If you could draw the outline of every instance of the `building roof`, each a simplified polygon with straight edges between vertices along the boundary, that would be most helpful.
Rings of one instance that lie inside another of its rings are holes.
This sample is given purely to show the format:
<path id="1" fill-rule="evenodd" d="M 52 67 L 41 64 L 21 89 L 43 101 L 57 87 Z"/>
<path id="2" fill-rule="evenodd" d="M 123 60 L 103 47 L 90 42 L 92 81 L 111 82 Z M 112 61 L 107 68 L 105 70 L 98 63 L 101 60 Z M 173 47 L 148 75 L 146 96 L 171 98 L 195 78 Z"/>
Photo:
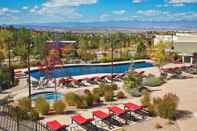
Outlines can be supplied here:
<path id="1" fill-rule="evenodd" d="M 197 52 L 197 41 L 195 42 L 176 42 L 174 43 L 175 51 L 178 52 L 182 53 L 193 54 L 195 52 Z"/>

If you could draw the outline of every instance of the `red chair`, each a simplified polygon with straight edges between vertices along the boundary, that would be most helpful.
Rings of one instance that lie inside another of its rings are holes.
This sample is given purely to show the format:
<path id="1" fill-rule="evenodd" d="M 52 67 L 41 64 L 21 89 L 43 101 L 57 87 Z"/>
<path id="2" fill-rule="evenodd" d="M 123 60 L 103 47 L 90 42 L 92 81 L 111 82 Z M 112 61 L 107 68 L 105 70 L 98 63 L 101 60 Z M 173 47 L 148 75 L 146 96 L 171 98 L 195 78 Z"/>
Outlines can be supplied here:
<path id="1" fill-rule="evenodd" d="M 72 124 L 75 123 L 79 126 L 87 130 L 97 130 L 97 127 L 91 122 L 95 119 L 91 118 L 86 118 L 82 116 L 79 114 L 75 115 L 71 117 Z"/>
<path id="2" fill-rule="evenodd" d="M 144 109 L 144 107 L 133 103 L 124 103 L 123 106 L 124 104 L 124 109 L 128 110 L 137 114 L 143 115 L 142 116 L 143 120 L 146 113 L 147 113 Z"/>
<path id="3" fill-rule="evenodd" d="M 106 126 L 107 124 L 109 129 L 113 128 L 112 123 L 111 115 L 104 112 L 100 110 L 99 110 L 92 112 L 93 116 L 94 119 L 96 117 L 99 118 L 104 124 L 105 122 Z"/>
<path id="4" fill-rule="evenodd" d="M 51 121 L 47 122 L 47 126 L 54 131 L 67 130 L 65 129 L 69 126 L 67 125 L 62 125 L 56 120 Z"/>
<path id="5" fill-rule="evenodd" d="M 127 124 L 128 121 L 127 116 L 128 110 L 125 110 L 120 108 L 116 106 L 110 106 L 109 108 L 108 106 L 109 114 L 110 114 L 114 116 L 119 116 L 117 117 L 121 118 L 125 120 L 125 124 Z M 131 116 L 131 115 L 130 114 L 130 116 Z"/>

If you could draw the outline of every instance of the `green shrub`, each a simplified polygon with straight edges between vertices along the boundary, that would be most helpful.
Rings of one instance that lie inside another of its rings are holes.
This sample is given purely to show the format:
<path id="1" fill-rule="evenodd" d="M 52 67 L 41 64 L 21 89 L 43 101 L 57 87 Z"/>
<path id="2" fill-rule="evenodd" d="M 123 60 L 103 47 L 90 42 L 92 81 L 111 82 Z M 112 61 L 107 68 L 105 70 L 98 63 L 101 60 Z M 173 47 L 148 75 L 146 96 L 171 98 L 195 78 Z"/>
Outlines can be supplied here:
<path id="1" fill-rule="evenodd" d="M 163 118 L 170 119 L 170 120 L 174 119 L 174 117 L 178 104 L 179 99 L 178 98 L 175 94 L 170 93 L 163 96 L 165 97 L 162 98 L 158 97 L 153 99 L 153 102 L 154 110 L 158 116 L 162 117 Z"/>
<path id="2" fill-rule="evenodd" d="M 53 107 L 56 112 L 56 113 L 60 114 L 64 112 L 65 108 L 65 105 L 63 101 L 62 100 L 58 100 L 53 103 Z"/>
<path id="3" fill-rule="evenodd" d="M 35 108 L 43 115 L 47 115 L 50 108 L 50 106 L 48 102 L 42 97 L 38 97 L 35 101 Z"/>
<path id="4" fill-rule="evenodd" d="M 85 96 L 80 96 L 79 95 L 80 99 L 76 101 L 75 106 L 80 109 L 87 108 L 88 105 L 87 105 Z"/>
<path id="5" fill-rule="evenodd" d="M 159 102 L 158 109 L 158 115 L 163 118 L 172 119 L 174 119 L 174 116 L 177 108 L 178 102 L 179 101 L 177 96 L 173 94 L 169 93 L 169 94 L 164 95 L 163 100 L 160 104 Z"/>
<path id="6" fill-rule="evenodd" d="M 148 76 L 147 76 L 143 82 L 145 86 L 155 87 L 158 86 L 162 85 L 164 83 L 163 79 L 159 78 L 161 77 L 157 77 L 150 75 Z"/>
<path id="7" fill-rule="evenodd" d="M 138 88 L 135 88 L 129 91 L 132 96 L 134 97 L 138 97 L 142 96 L 142 94 L 139 90 Z"/>
<path id="8" fill-rule="evenodd" d="M 28 97 L 24 97 L 26 98 L 23 98 L 19 100 L 18 99 L 18 104 L 19 108 L 25 111 L 27 111 L 31 110 L 31 102 L 29 98 Z"/>
<path id="9" fill-rule="evenodd" d="M 94 88 L 93 91 L 94 96 L 95 94 L 100 96 L 104 96 L 104 90 L 103 92 L 102 88 Z"/>
<path id="10" fill-rule="evenodd" d="M 88 94 L 84 96 L 85 105 L 88 105 L 86 106 L 91 107 L 93 104 L 94 100 L 94 96 L 92 94 Z"/>
<path id="11" fill-rule="evenodd" d="M 118 99 L 126 98 L 125 94 L 121 91 L 119 91 L 116 96 Z"/>
<path id="12" fill-rule="evenodd" d="M 31 121 L 32 120 L 36 121 L 39 120 L 40 116 L 39 118 L 39 113 L 34 109 L 33 109 L 30 114 Z"/>
<path id="13" fill-rule="evenodd" d="M 75 104 L 80 102 L 80 96 L 72 92 L 65 94 L 64 98 L 66 103 L 70 106 L 75 106 L 77 105 Z"/>
<path id="14" fill-rule="evenodd" d="M 113 101 L 114 93 L 114 91 L 113 90 L 109 91 L 111 90 L 107 91 L 106 91 L 104 95 L 105 101 Z"/>
<path id="15" fill-rule="evenodd" d="M 117 90 L 118 88 L 117 84 L 113 83 L 112 83 L 111 87 L 113 90 Z"/>
<path id="16" fill-rule="evenodd" d="M 146 107 L 150 106 L 151 102 L 150 95 L 150 93 L 146 91 L 147 92 L 144 92 L 143 98 L 141 100 L 141 104 L 145 107 Z"/>
<path id="17" fill-rule="evenodd" d="M 94 102 L 96 103 L 100 103 L 101 99 L 100 101 L 100 97 L 99 94 L 93 94 Z"/>

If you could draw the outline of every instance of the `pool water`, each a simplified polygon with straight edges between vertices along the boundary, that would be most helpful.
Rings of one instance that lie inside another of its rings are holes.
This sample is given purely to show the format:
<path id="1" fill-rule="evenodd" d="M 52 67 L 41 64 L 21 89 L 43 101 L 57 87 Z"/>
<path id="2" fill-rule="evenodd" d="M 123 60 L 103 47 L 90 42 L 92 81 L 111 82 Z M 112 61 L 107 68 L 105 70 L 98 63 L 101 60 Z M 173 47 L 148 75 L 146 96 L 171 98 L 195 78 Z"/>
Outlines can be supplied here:
<path id="1" fill-rule="evenodd" d="M 54 101 L 56 99 L 56 95 L 57 95 L 57 99 L 59 100 L 64 98 L 64 94 L 60 93 L 50 92 L 40 92 L 42 93 L 37 93 L 32 95 L 32 100 L 34 101 L 37 99 L 35 98 L 42 97 L 46 100 L 49 101 Z"/>
<path id="2" fill-rule="evenodd" d="M 59 67 L 53 70 L 51 74 L 53 74 L 53 78 L 57 78 L 69 76 L 74 76 L 90 74 L 105 73 L 111 73 L 112 71 L 112 65 L 110 64 L 106 65 L 75 65 L 69 66 Z M 113 67 L 113 72 L 116 73 L 123 73 L 128 71 L 131 67 L 135 69 L 140 68 L 152 67 L 153 65 L 152 63 L 148 63 L 148 62 L 143 61 L 141 62 L 137 62 L 130 64 L 132 63 L 126 63 L 114 64 Z M 44 76 L 44 73 L 42 71 L 38 70 L 34 70 L 32 71 L 31 72 L 31 76 L 37 79 L 39 79 Z"/>

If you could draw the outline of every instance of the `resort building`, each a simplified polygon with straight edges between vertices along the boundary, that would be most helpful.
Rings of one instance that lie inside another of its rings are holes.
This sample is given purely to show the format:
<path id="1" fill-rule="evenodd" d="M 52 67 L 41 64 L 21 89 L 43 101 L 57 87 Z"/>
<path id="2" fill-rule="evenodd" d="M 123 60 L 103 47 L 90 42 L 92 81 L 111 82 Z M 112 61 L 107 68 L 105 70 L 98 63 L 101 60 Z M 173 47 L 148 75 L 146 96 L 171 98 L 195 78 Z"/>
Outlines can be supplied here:
<path id="1" fill-rule="evenodd" d="M 167 42 L 171 42 L 173 45 L 175 51 L 178 52 L 179 56 L 183 57 L 182 58 L 182 62 L 185 63 L 190 63 L 192 64 L 197 61 L 195 57 L 195 53 L 197 52 L 197 33 L 176 33 L 176 35 L 156 35 L 154 39 L 154 44 L 155 46 L 158 42 L 162 41 Z"/>

